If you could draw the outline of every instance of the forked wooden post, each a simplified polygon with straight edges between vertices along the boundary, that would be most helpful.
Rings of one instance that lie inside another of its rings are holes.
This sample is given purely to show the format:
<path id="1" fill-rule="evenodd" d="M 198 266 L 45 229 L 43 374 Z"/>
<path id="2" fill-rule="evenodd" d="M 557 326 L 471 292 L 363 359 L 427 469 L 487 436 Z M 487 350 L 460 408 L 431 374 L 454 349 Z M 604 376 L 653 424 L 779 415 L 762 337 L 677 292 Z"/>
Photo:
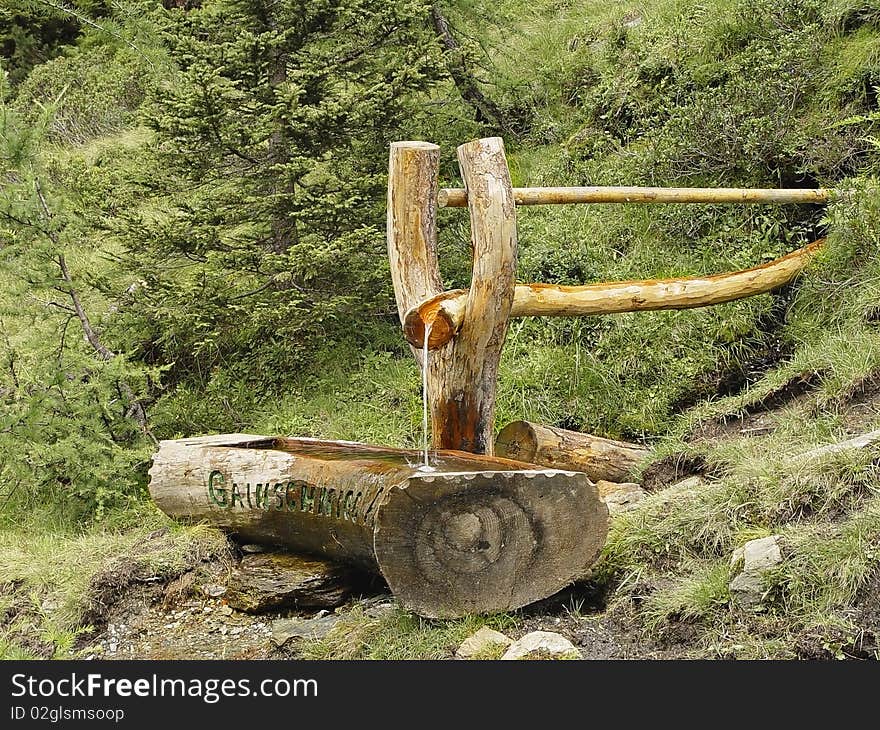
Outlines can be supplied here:
<path id="1" fill-rule="evenodd" d="M 823 238 L 778 259 L 750 269 L 714 275 L 658 280 L 608 282 L 581 286 L 565 286 L 540 283 L 515 285 L 517 253 L 516 205 L 567 203 L 824 203 L 836 192 L 824 189 L 722 189 L 603 187 L 597 188 L 512 188 L 502 139 L 495 137 L 472 141 L 457 148 L 465 188 L 437 190 L 439 148 L 425 142 L 398 142 L 391 147 L 388 199 L 388 248 L 400 322 L 419 362 L 425 345 L 432 351 L 426 376 L 434 447 L 492 454 L 497 371 L 510 317 L 531 316 L 584 316 L 639 311 L 695 308 L 727 302 L 767 292 L 795 280 L 825 243 Z M 437 206 L 468 206 L 474 259 L 470 288 L 444 291 L 437 261 Z"/>
<path id="2" fill-rule="evenodd" d="M 497 372 L 513 302 L 517 253 L 515 203 L 502 140 L 496 137 L 472 141 L 458 147 L 458 160 L 468 192 L 474 264 L 471 285 L 463 302 L 459 335 L 433 352 L 428 367 L 428 387 L 434 448 L 492 454 Z M 391 145 L 388 196 L 388 250 L 401 324 L 410 309 L 443 292 L 437 259 L 436 201 L 439 154 L 437 146 L 422 142 L 398 142 Z M 421 352 L 414 353 L 421 363 Z"/>

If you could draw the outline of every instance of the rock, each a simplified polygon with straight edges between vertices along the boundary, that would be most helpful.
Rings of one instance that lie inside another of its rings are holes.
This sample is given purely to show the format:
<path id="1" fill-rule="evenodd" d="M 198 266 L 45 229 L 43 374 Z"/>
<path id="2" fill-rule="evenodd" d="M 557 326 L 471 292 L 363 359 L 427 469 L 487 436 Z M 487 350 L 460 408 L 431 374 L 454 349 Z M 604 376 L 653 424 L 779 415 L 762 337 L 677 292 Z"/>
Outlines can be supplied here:
<path id="1" fill-rule="evenodd" d="M 243 553 L 248 554 L 257 554 L 266 552 L 267 549 L 266 546 L 258 544 L 242 544 L 240 547 Z"/>
<path id="2" fill-rule="evenodd" d="M 766 572 L 782 562 L 781 537 L 776 534 L 768 537 L 752 540 L 734 551 L 731 558 L 731 572 L 733 577 L 729 584 L 730 597 L 733 605 L 746 610 L 760 610 L 764 596 L 764 580 Z"/>
<path id="3" fill-rule="evenodd" d="M 335 614 L 327 614 L 307 619 L 297 618 L 277 619 L 270 624 L 272 640 L 278 647 L 293 639 L 324 639 L 333 627 L 337 624 L 341 617 Z"/>
<path id="4" fill-rule="evenodd" d="M 621 483 L 616 485 L 616 489 L 612 491 L 607 492 L 603 498 L 608 509 L 610 516 L 633 509 L 647 494 L 638 484 L 632 483 Z"/>
<path id="5" fill-rule="evenodd" d="M 476 658 L 487 658 L 495 651 L 507 649 L 514 641 L 502 633 L 484 626 L 465 640 L 456 651 L 456 655 L 465 659 Z"/>
<path id="6" fill-rule="evenodd" d="M 667 489 L 685 492 L 697 489 L 702 487 L 705 485 L 705 481 L 702 476 L 694 475 L 673 484 Z"/>
<path id="7" fill-rule="evenodd" d="M 201 586 L 202 593 L 209 597 L 215 598 L 221 596 L 226 593 L 227 587 L 223 585 L 211 583 L 213 584 L 205 584 Z"/>
<path id="8" fill-rule="evenodd" d="M 565 637 L 555 632 L 536 631 L 527 634 L 512 644 L 501 658 L 503 660 L 514 660 L 527 659 L 531 660 L 548 659 L 580 659 L 580 653 L 572 643 Z"/>
<path id="9" fill-rule="evenodd" d="M 621 490 L 631 490 L 637 488 L 641 488 L 638 483 L 630 482 L 615 482 L 604 480 L 597 480 L 595 484 L 599 492 L 600 497 L 604 498 L 608 495 Z"/>
<path id="10" fill-rule="evenodd" d="M 386 603 L 380 603 L 369 606 L 364 609 L 364 615 L 365 615 L 371 618 L 382 618 L 392 613 L 395 609 L 395 604 L 388 602 Z"/>
<path id="11" fill-rule="evenodd" d="M 308 559 L 288 553 L 274 552 L 246 555 L 230 575 L 225 598 L 227 603 L 238 610 L 250 613 L 257 613 L 286 608 L 331 608 L 341 605 L 350 594 L 354 576 L 350 568 L 318 559 Z"/>

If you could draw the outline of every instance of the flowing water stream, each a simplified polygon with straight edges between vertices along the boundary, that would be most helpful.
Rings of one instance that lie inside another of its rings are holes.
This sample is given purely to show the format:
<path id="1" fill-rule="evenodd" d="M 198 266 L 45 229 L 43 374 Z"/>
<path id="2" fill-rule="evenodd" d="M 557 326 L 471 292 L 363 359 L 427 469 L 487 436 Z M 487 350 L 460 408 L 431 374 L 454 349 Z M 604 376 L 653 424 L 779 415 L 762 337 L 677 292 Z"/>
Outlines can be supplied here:
<path id="1" fill-rule="evenodd" d="M 429 443 L 430 433 L 428 415 L 428 391 L 429 337 L 431 328 L 431 324 L 426 324 L 424 334 L 422 369 L 422 382 L 423 430 L 422 438 L 423 454 L 423 463 L 420 469 L 424 471 L 434 471 L 429 462 Z"/>

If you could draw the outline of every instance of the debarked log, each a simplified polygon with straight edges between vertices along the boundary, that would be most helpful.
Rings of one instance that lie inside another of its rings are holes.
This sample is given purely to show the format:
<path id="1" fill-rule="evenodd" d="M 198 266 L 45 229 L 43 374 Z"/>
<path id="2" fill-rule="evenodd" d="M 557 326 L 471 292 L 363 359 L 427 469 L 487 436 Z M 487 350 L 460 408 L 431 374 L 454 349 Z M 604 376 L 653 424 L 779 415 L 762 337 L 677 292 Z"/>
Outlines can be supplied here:
<path id="1" fill-rule="evenodd" d="M 598 556 L 607 534 L 607 511 L 594 484 L 583 473 L 544 469 L 514 461 L 451 451 L 431 452 L 431 472 L 421 467 L 420 452 L 384 448 L 354 443 L 232 434 L 161 442 L 151 470 L 150 493 L 157 506 L 170 516 L 192 521 L 204 520 L 246 540 L 277 545 L 380 572 L 403 607 L 432 618 L 511 610 L 552 595 L 585 573 Z"/>
<path id="2" fill-rule="evenodd" d="M 593 481 L 624 482 L 630 480 L 637 464 L 649 454 L 649 450 L 639 445 L 600 437 L 589 434 L 522 421 L 513 421 L 503 428 L 496 438 L 495 449 L 496 456 L 559 469 L 583 472 Z"/>
<path id="3" fill-rule="evenodd" d="M 515 318 L 529 316 L 587 316 L 630 312 L 695 308 L 723 303 L 768 292 L 790 282 L 801 273 L 824 244 L 825 239 L 821 239 L 780 258 L 750 269 L 713 275 L 660 280 L 623 281 L 574 286 L 547 284 L 516 284 L 510 316 Z M 462 323 L 468 290 L 459 289 L 440 293 L 410 308 L 404 317 L 403 328 L 407 340 L 414 345 L 423 343 L 426 324 L 430 324 L 429 349 L 439 348 L 456 335 Z"/>
<path id="4" fill-rule="evenodd" d="M 586 187 L 558 187 L 514 188 L 513 193 L 516 205 L 533 205 L 587 203 L 670 203 L 759 204 L 826 203 L 837 193 L 832 189 L 766 189 L 744 188 L 682 188 L 660 187 L 604 186 Z M 459 188 L 445 188 L 438 191 L 438 207 L 465 207 L 468 203 L 468 190 Z"/>

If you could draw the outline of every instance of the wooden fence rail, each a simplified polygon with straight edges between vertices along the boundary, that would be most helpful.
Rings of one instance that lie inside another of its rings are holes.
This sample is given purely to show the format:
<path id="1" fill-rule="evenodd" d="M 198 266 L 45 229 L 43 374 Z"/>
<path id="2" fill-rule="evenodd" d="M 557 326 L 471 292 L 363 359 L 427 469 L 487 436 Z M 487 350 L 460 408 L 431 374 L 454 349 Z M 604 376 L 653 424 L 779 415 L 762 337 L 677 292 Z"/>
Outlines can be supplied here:
<path id="1" fill-rule="evenodd" d="M 801 204 L 805 203 L 822 204 L 829 202 L 837 191 L 830 189 L 762 189 L 740 188 L 697 188 L 597 186 L 593 187 L 539 187 L 513 188 L 515 205 L 534 205 L 588 203 L 666 203 L 739 204 Z M 466 207 L 468 198 L 466 190 L 462 188 L 444 188 L 439 190 L 437 198 L 439 207 Z"/>

